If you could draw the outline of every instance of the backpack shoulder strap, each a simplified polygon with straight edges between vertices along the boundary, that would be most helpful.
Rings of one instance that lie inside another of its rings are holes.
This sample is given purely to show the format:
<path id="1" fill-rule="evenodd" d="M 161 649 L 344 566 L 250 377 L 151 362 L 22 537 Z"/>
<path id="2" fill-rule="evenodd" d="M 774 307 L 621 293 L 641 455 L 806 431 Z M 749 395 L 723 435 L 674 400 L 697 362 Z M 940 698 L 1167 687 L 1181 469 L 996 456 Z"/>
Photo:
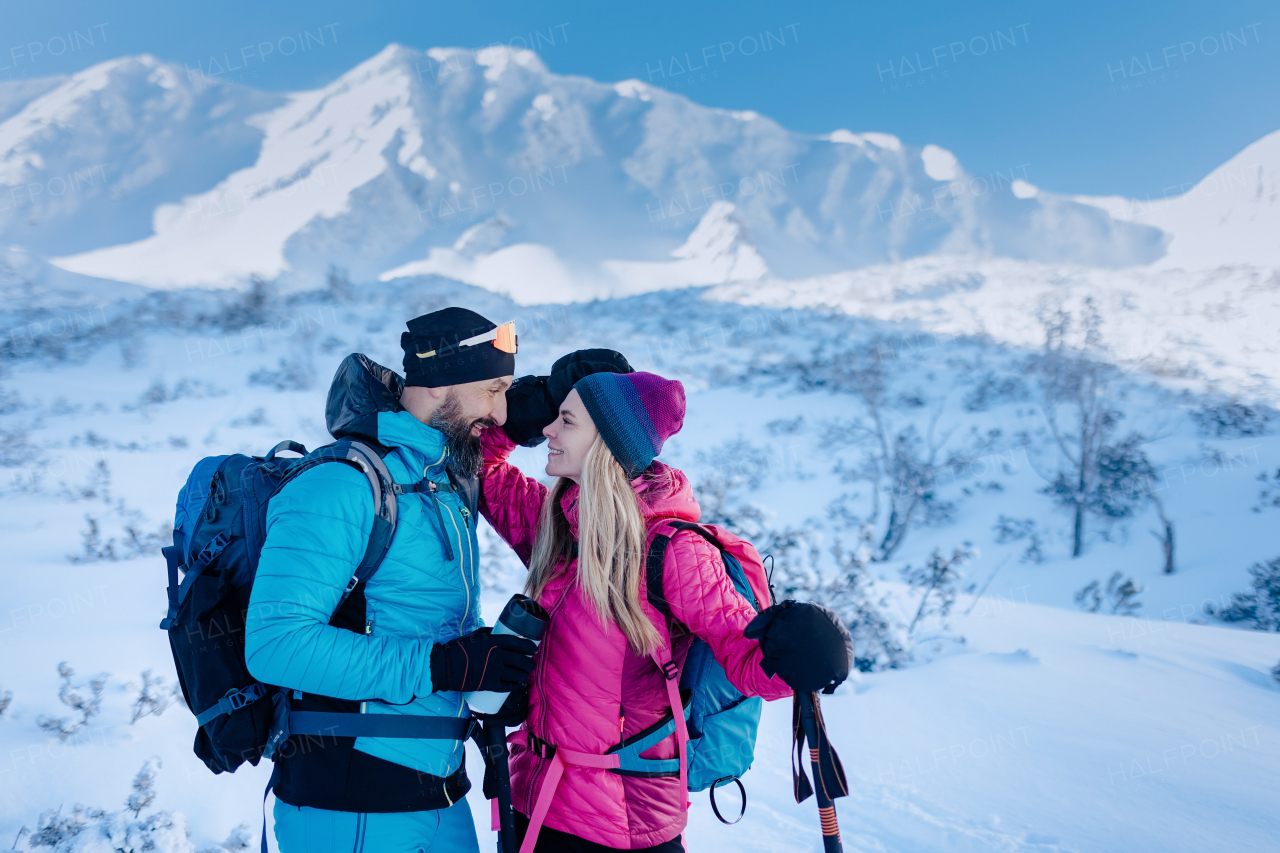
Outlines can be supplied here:
<path id="1" fill-rule="evenodd" d="M 659 531 L 652 540 L 646 558 L 646 590 L 649 603 L 668 619 L 672 617 L 669 604 L 666 599 L 663 584 L 665 553 L 672 538 L 681 531 L 690 530 L 698 534 L 716 548 L 723 556 L 724 546 L 716 536 L 700 524 L 678 520 L 664 519 L 656 523 L 655 528 L 664 525 L 675 529 L 672 534 L 666 535 Z"/>

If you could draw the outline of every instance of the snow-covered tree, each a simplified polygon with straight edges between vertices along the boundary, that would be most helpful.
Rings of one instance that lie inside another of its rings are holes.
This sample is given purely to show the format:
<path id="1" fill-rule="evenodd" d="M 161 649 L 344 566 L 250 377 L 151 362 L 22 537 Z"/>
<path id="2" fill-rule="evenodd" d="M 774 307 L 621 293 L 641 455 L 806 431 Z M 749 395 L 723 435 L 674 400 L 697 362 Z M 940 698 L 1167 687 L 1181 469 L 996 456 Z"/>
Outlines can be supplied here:
<path id="1" fill-rule="evenodd" d="M 1109 388 L 1118 371 L 1104 360 L 1100 332 L 1101 321 L 1095 305 L 1088 299 L 1079 317 L 1074 317 L 1060 307 L 1041 316 L 1046 335 L 1043 351 L 1035 361 L 1041 384 L 1041 403 L 1052 437 L 1064 463 L 1045 491 L 1073 514 L 1073 558 L 1083 554 L 1086 513 L 1098 483 L 1099 460 L 1122 415 L 1110 403 Z"/>
<path id="2" fill-rule="evenodd" d="M 1122 441 L 1101 447 L 1098 455 L 1097 480 L 1088 502 L 1088 508 L 1097 515 L 1115 519 L 1130 518 L 1149 503 L 1154 506 L 1161 526 L 1161 531 L 1152 531 L 1152 535 L 1160 542 L 1164 555 L 1163 570 L 1166 575 L 1175 572 L 1175 544 L 1173 523 L 1167 514 L 1159 491 L 1156 487 L 1156 472 L 1141 446 L 1148 440 L 1142 434 L 1133 432 Z"/>

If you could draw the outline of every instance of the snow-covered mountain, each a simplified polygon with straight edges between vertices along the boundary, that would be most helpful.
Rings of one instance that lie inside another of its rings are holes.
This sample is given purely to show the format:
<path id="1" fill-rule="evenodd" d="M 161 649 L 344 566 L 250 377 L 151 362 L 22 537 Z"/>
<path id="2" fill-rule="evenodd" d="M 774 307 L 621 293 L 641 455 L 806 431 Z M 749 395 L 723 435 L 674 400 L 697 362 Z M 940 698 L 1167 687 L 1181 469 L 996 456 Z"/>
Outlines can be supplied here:
<path id="1" fill-rule="evenodd" d="M 1171 236 L 1167 253 L 1157 264 L 1158 268 L 1204 269 L 1222 265 L 1245 263 L 1265 267 L 1280 267 L 1280 131 L 1276 131 L 1250 145 L 1193 186 L 1173 188 L 1180 191 L 1163 198 L 1139 200 L 1118 197 L 1076 198 L 1106 210 L 1113 219 L 1155 226 Z"/>
<path id="2" fill-rule="evenodd" d="M 1017 174 L 971 175 L 943 148 L 909 146 L 886 134 L 837 131 L 821 137 L 790 132 L 759 114 L 712 109 L 635 80 L 612 84 L 550 73 L 533 52 L 503 48 L 414 50 L 393 44 L 322 89 L 280 97 L 198 78 L 148 56 L 115 60 L 74 75 L 34 98 L 0 127 L 6 153 L 2 182 L 18 188 L 97 167 L 101 185 L 58 195 L 50 189 L 3 214 L 3 238 L 54 255 L 66 271 L 159 287 L 238 286 L 254 274 L 305 287 L 335 263 L 365 282 L 392 271 L 438 271 L 505 292 L 523 302 L 615 295 L 663 286 L 821 274 L 930 254 L 989 255 L 1110 267 L 1146 263 L 1163 255 L 1164 235 L 1146 224 L 1115 220 L 1095 206 L 1033 189 Z M 456 256 L 458 243 L 474 226 L 492 220 L 485 251 Z"/>
<path id="3" fill-rule="evenodd" d="M 254 163 L 263 135 L 248 119 L 281 103 L 283 98 L 233 84 L 192 80 L 182 68 L 143 56 L 110 60 L 67 78 L 0 84 L 0 115 L 13 111 L 0 127 L 0 245 L 17 244 L 46 255 L 66 254 L 142 240 L 154 232 L 153 213 L 162 205 L 211 188 L 228 174 Z M 106 276 L 145 283 L 146 275 Z M 31 95 L 20 109 L 14 102 Z"/>

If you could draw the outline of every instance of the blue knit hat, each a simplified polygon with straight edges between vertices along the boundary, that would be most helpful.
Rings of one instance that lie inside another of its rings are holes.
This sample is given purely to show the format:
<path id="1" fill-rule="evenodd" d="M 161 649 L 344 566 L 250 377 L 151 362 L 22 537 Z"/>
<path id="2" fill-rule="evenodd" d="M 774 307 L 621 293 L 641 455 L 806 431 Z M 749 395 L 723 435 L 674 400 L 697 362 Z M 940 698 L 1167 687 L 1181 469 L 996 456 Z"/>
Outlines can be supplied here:
<path id="1" fill-rule="evenodd" d="M 681 430 L 685 413 L 685 392 L 680 382 L 644 372 L 621 374 L 602 372 L 583 377 L 574 386 L 607 446 L 622 465 L 629 480 L 639 476 L 659 454 L 666 439 Z"/>

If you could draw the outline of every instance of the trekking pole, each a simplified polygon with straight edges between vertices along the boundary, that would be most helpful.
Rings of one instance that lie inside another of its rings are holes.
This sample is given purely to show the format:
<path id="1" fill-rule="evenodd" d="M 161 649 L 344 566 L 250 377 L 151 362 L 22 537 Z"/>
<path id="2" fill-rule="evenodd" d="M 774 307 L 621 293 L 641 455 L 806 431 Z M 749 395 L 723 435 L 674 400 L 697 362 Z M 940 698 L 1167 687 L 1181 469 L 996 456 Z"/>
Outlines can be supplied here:
<path id="1" fill-rule="evenodd" d="M 496 772 L 497 780 L 497 802 L 499 825 L 498 853 L 517 853 L 518 848 L 511 792 L 511 783 L 505 727 L 493 720 L 482 723 L 483 747 Z"/>
<path id="2" fill-rule="evenodd" d="M 825 729 L 821 722 L 818 694 L 814 693 L 795 693 L 799 707 L 799 715 L 804 735 L 809 741 L 809 757 L 811 762 L 824 846 L 824 853 L 842 853 L 837 817 L 831 793 L 827 789 L 827 781 L 832 774 L 823 772 L 820 752 L 825 736 Z M 837 796 L 844 795 L 845 791 L 840 791 Z"/>

